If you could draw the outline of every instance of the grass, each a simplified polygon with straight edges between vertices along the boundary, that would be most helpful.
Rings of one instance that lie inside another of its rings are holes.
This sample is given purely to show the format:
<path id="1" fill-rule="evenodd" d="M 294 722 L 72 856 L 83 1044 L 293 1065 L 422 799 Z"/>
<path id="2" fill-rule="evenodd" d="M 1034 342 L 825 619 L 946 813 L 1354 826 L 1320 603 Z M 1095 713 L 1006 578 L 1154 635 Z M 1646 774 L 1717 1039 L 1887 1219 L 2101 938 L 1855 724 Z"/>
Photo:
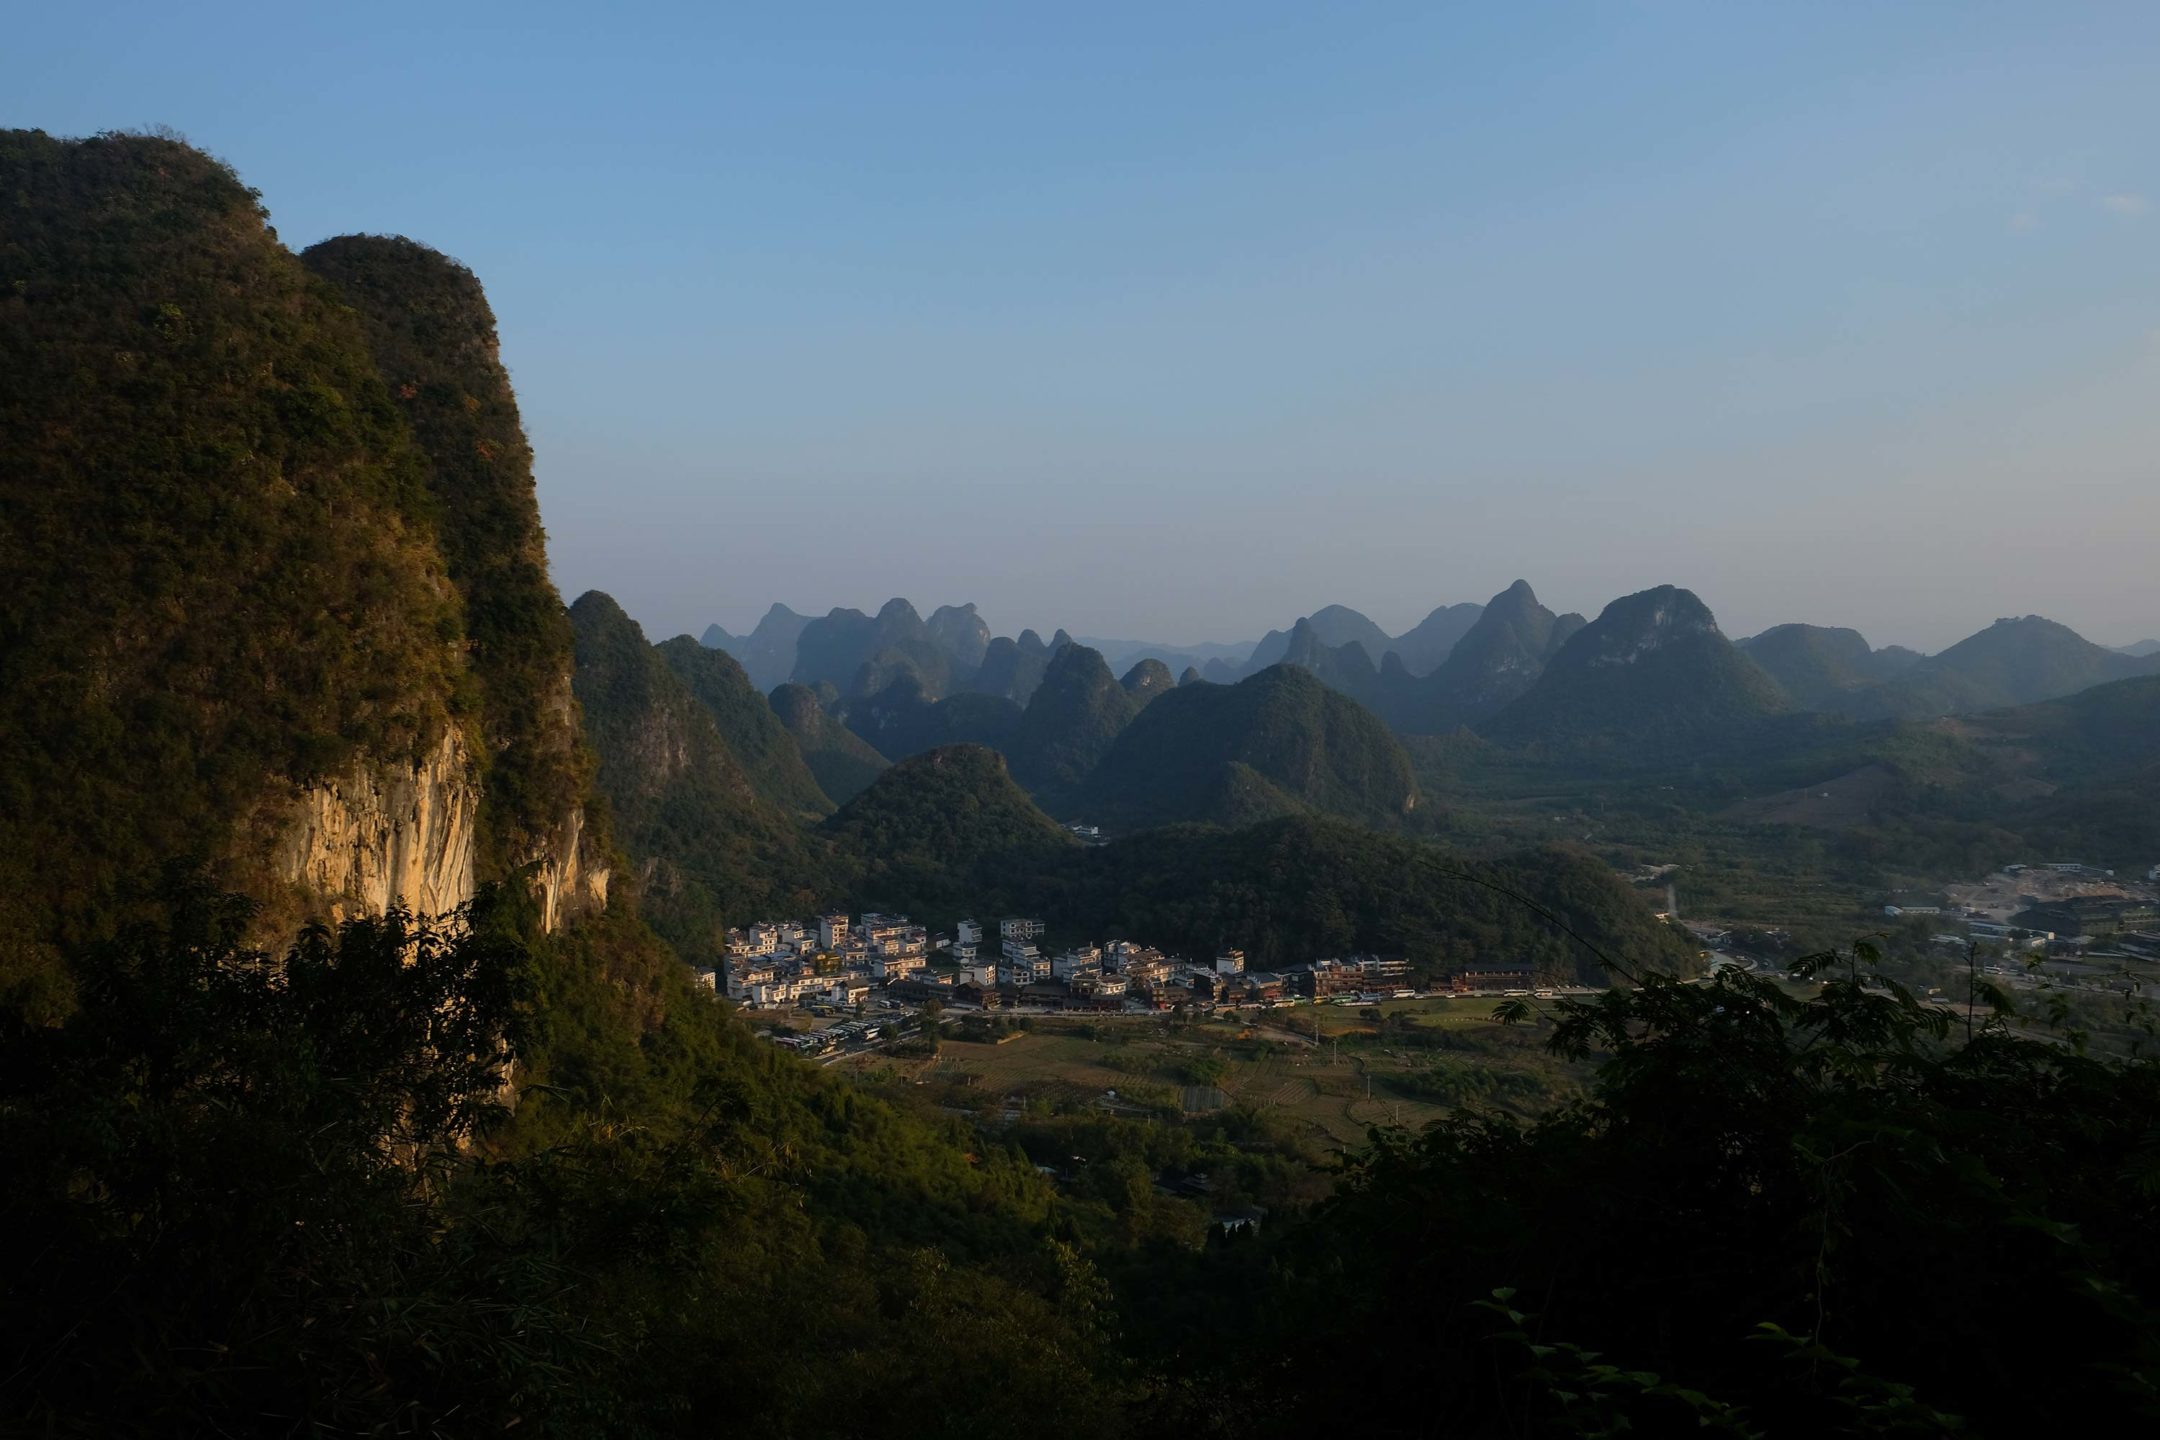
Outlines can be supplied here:
<path id="1" fill-rule="evenodd" d="M 1039 1020 L 1019 1039 L 1000 1044 L 945 1039 L 937 1058 L 912 1061 L 866 1056 L 846 1063 L 865 1078 L 933 1084 L 988 1114 L 1003 1110 L 1011 1099 L 1055 1110 L 1097 1105 L 1114 1091 L 1123 1099 L 1190 1109 L 1203 1108 L 1217 1089 L 1225 1103 L 1273 1116 L 1328 1150 L 1359 1144 L 1372 1126 L 1422 1127 L 1449 1109 L 1400 1092 L 1390 1080 L 1432 1060 L 1432 1054 L 1387 1040 L 1353 1007 L 1326 1006 L 1274 1012 L 1265 1023 L 1221 1019 L 1181 1026 L 1143 1015 L 1075 1021 Z M 1539 1051 L 1536 1033 L 1503 1030 L 1491 1021 L 1494 1000 L 1385 1002 L 1382 1014 L 1408 1014 L 1420 1029 L 1440 1029 L 1459 1039 L 1449 1046 L 1451 1058 L 1534 1070 L 1562 1091 L 1574 1078 Z M 1203 1084 L 1189 1067 L 1198 1062 L 1215 1071 Z M 1310 1039 L 1315 1018 L 1320 1023 L 1321 1044 Z"/>

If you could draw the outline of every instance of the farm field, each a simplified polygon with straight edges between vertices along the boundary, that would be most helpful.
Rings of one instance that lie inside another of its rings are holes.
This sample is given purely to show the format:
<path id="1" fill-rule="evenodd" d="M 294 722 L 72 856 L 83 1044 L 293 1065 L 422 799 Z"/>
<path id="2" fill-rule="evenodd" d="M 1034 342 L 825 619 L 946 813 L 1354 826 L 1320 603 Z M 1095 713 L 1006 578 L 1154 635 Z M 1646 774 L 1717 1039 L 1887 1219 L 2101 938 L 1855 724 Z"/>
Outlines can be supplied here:
<path id="1" fill-rule="evenodd" d="M 1453 1109 L 1411 1085 L 1412 1075 L 1436 1063 L 1497 1069 L 1521 1080 L 1527 1068 L 1541 1090 L 1569 1080 L 1537 1047 L 1535 1032 L 1502 1030 L 1490 1019 L 1494 1001 L 1393 1001 L 1374 1008 L 1415 1031 L 1384 1033 L 1356 1007 L 1307 1007 L 1272 1013 L 1264 1020 L 1215 1020 L 1181 1026 L 1142 1016 L 1082 1020 L 1042 1019 L 1000 1043 L 946 1038 L 936 1058 L 861 1057 L 846 1066 L 867 1079 L 935 1086 L 983 1114 L 1017 1114 L 1022 1107 L 1198 1114 L 1234 1105 L 1265 1114 L 1328 1150 L 1361 1144 L 1372 1126 L 1419 1128 Z M 1433 1051 L 1395 1041 L 1434 1028 L 1462 1037 L 1439 1063 Z M 1497 1108 L 1541 1108 L 1517 1088 Z"/>

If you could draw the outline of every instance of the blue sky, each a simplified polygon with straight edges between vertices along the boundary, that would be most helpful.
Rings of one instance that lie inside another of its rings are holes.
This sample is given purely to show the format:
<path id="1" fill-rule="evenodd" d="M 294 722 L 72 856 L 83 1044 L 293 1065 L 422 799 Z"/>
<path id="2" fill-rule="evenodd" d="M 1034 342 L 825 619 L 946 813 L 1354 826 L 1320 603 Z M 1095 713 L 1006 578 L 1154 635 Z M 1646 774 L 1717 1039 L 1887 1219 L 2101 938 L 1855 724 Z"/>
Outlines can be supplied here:
<path id="1" fill-rule="evenodd" d="M 1860 625 L 1873 639 L 1937 648 L 2001 615 L 2041 611 L 2111 644 L 2160 630 L 2160 5 L 1272 4 L 1215 5 L 48 5 L 12 19 L 0 57 L 0 122 L 67 134 L 163 122 L 235 164 L 294 247 L 352 230 L 409 233 L 465 260 L 487 282 L 534 445 L 558 584 L 610 590 L 657 635 L 750 622 L 775 598 L 801 609 L 978 600 L 993 626 L 1182 640 L 1245 638 L 1331 601 L 1360 607 L 1390 630 L 1525 575 L 1555 607 L 1594 611 L 1612 596 L 1669 580 L 1699 591 L 1734 635 L 1790 619 Z"/>

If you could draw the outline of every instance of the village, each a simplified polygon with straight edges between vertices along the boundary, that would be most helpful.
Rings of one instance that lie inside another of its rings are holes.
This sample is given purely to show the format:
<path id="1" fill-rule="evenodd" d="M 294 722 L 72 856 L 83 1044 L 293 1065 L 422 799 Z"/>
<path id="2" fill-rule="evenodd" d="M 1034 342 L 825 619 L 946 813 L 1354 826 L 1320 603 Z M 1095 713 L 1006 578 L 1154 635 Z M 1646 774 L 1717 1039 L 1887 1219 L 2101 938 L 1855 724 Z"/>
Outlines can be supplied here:
<path id="1" fill-rule="evenodd" d="M 1208 1012 L 1307 1003 L 1369 1004 L 1424 995 L 1408 960 L 1368 955 L 1320 958 L 1271 971 L 1252 968 L 1243 952 L 1230 948 L 1201 963 L 1126 940 L 1049 948 L 1042 920 L 1015 916 L 996 922 L 992 949 L 986 925 L 973 919 L 959 921 L 951 936 L 934 936 L 904 915 L 830 913 L 807 922 L 764 922 L 726 932 L 724 964 L 701 972 L 702 983 L 748 1010 L 805 1010 L 814 1015 L 862 1014 L 867 1009 L 914 1011 L 931 1006 L 958 1011 L 1149 1013 L 1183 1009 Z M 1528 994 L 1534 981 L 1529 964 L 1502 962 L 1451 971 L 1438 982 L 1436 994 Z"/>

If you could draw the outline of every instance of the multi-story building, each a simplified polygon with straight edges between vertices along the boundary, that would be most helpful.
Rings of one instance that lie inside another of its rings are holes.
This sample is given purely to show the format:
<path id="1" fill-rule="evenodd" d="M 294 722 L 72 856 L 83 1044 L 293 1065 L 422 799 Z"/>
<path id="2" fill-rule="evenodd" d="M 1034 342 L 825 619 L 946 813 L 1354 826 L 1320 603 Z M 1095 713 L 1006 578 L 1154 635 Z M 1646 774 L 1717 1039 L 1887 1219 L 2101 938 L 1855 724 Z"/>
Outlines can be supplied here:
<path id="1" fill-rule="evenodd" d="M 1533 982 L 1533 967 L 1527 962 L 1486 962 L 1463 967 L 1450 976 L 1450 988 L 1456 993 L 1471 993 L 1530 989 Z"/>
<path id="2" fill-rule="evenodd" d="M 1044 934 L 1045 928 L 1044 923 L 1038 919 L 1024 918 L 1008 918 L 1000 921 L 1000 935 L 1002 940 L 1037 940 Z"/>
<path id="3" fill-rule="evenodd" d="M 1100 975 L 1102 971 L 1102 954 L 1099 948 L 1092 946 L 1084 946 L 1059 954 L 1051 962 L 1051 978 L 1069 981 L 1084 975 Z"/>
<path id="4" fill-rule="evenodd" d="M 927 964 L 926 956 L 918 953 L 905 953 L 881 954 L 871 961 L 872 976 L 889 981 L 906 977 L 924 970 Z"/>
<path id="5" fill-rule="evenodd" d="M 1246 958 L 1243 950 L 1231 949 L 1217 955 L 1214 966 L 1215 972 L 1222 975 L 1241 974 L 1246 970 Z"/>
<path id="6" fill-rule="evenodd" d="M 837 950 L 845 943 L 850 929 L 849 918 L 846 914 L 829 914 L 818 918 L 818 946 L 826 950 Z"/>
<path id="7" fill-rule="evenodd" d="M 979 946 L 983 939 L 983 929 L 980 923 L 973 919 L 965 919 L 958 922 L 955 928 L 955 945 Z"/>
<path id="8" fill-rule="evenodd" d="M 998 966 L 998 984 L 1012 986 L 1023 986 L 1051 979 L 1051 961 L 1041 955 L 1033 945 L 1023 942 L 1006 942 L 1005 951 Z"/>
<path id="9" fill-rule="evenodd" d="M 777 967 L 769 962 L 736 962 L 731 960 L 726 968 L 725 993 L 729 999 L 739 1002 L 749 1002 L 756 987 L 770 983 L 777 977 Z"/>

